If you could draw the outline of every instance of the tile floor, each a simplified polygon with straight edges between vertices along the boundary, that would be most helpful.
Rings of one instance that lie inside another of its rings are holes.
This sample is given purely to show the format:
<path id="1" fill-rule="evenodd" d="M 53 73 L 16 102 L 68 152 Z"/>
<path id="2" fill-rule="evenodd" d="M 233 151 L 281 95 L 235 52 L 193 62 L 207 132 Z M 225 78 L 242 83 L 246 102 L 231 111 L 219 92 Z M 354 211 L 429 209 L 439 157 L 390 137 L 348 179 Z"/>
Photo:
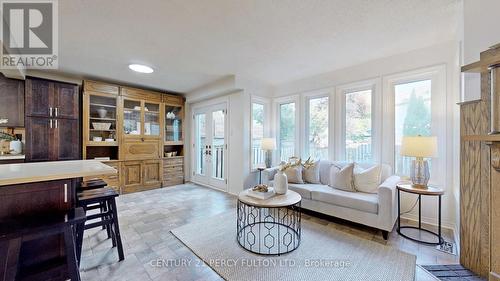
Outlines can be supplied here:
<path id="1" fill-rule="evenodd" d="M 234 196 L 221 192 L 192 184 L 186 184 L 178 186 L 119 196 L 117 200 L 120 227 L 125 254 L 125 260 L 119 263 L 116 250 L 111 248 L 111 240 L 107 239 L 106 232 L 98 229 L 86 230 L 84 239 L 81 268 L 82 280 L 102 281 L 123 280 L 138 280 L 142 281 L 163 280 L 201 281 L 222 280 L 212 269 L 204 265 L 194 254 L 168 231 L 202 217 L 209 217 L 235 208 L 236 200 Z M 425 246 L 400 237 L 395 230 L 391 231 L 388 241 L 383 240 L 380 231 L 366 227 L 339 220 L 326 220 L 304 214 L 303 219 L 310 220 L 333 227 L 344 232 L 385 244 L 413 254 L 417 256 L 417 264 L 423 265 L 440 264 L 453 264 L 458 263 L 458 257 L 437 251 L 433 246 Z M 421 268 L 417 266 L 417 280 L 435 280 Z M 152 266 L 159 259 L 169 262 L 163 266 Z M 445 240 L 452 240 L 451 231 L 444 230 Z M 181 261 L 191 261 L 195 266 L 185 265 Z M 204 230 L 200 229 L 201 235 Z"/>

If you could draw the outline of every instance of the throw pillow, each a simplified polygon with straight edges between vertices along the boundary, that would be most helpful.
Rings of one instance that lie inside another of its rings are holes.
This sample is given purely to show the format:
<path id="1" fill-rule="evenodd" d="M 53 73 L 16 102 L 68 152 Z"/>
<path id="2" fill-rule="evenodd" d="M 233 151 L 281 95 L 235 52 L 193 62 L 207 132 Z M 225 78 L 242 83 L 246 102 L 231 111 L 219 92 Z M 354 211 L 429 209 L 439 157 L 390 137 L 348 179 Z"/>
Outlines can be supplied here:
<path id="1" fill-rule="evenodd" d="M 356 190 L 353 183 L 353 177 L 354 163 L 350 163 L 344 167 L 337 166 L 335 164 L 331 166 L 330 171 L 330 181 L 329 185 L 334 188 L 346 191 L 355 192 Z"/>
<path id="2" fill-rule="evenodd" d="M 285 169 L 284 172 L 285 173 L 287 177 L 288 183 L 292 183 L 303 184 L 304 182 L 302 178 L 302 167 L 299 163 L 298 165 L 293 165 Z"/>
<path id="3" fill-rule="evenodd" d="M 321 162 L 317 161 L 313 162 L 308 160 L 304 165 L 303 172 L 303 180 L 308 183 L 317 184 L 321 183 L 320 182 L 320 168 L 319 170 L 320 165 L 318 164 Z"/>
<path id="4" fill-rule="evenodd" d="M 361 192 L 370 193 L 378 193 L 378 188 L 380 184 L 381 178 L 381 165 L 376 165 L 364 170 L 358 166 L 354 171 L 354 185 L 356 190 Z"/>

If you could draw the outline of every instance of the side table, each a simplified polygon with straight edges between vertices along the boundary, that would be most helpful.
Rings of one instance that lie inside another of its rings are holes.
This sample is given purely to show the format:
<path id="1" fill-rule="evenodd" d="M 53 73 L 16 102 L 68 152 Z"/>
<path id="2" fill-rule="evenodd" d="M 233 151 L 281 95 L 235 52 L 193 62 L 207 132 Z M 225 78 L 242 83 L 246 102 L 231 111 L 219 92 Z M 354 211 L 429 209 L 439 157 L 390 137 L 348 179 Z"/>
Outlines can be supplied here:
<path id="1" fill-rule="evenodd" d="M 402 236 L 413 241 L 425 244 L 432 245 L 439 245 L 445 242 L 444 241 L 441 231 L 441 198 L 444 193 L 444 190 L 436 187 L 428 186 L 427 188 L 423 188 L 415 187 L 410 184 L 397 184 L 398 206 L 398 220 L 397 233 Z M 410 226 L 401 226 L 401 216 L 400 195 L 400 191 L 419 195 L 418 196 L 419 206 L 419 214 L 418 227 Z M 424 228 L 422 228 L 421 216 L 422 202 L 422 196 L 438 196 L 438 234 L 432 231 Z M 431 242 L 411 237 L 401 232 L 401 229 L 415 229 L 429 233 L 437 238 L 437 242 Z"/>

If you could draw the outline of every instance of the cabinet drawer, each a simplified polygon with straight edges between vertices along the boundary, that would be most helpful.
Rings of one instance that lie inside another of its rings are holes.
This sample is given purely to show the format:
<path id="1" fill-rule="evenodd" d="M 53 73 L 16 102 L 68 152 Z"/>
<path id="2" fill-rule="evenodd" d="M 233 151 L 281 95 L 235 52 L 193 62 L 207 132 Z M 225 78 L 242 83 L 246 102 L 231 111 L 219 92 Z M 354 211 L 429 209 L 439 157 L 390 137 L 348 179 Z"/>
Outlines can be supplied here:
<path id="1" fill-rule="evenodd" d="M 125 142 L 123 145 L 123 156 L 124 160 L 132 160 L 151 159 L 160 158 L 159 145 L 158 141 L 135 141 L 133 142 Z"/>
<path id="2" fill-rule="evenodd" d="M 183 173 L 183 166 L 173 166 L 175 167 L 170 166 L 168 167 L 163 167 L 163 174 L 166 175 L 170 173 Z"/>
<path id="3" fill-rule="evenodd" d="M 184 163 L 183 158 L 174 158 L 170 159 L 163 159 L 163 165 L 166 166 L 174 166 L 183 165 Z"/>

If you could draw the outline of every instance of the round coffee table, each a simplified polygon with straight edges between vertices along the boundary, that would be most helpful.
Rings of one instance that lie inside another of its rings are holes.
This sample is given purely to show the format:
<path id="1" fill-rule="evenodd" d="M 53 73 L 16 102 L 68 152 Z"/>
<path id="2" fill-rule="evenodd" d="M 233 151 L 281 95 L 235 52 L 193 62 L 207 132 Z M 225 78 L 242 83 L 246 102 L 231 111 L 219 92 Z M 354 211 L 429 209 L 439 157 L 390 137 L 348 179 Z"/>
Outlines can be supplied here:
<path id="1" fill-rule="evenodd" d="M 279 255 L 291 252 L 299 247 L 301 238 L 301 197 L 298 193 L 289 190 L 285 195 L 277 195 L 266 200 L 261 200 L 248 196 L 248 189 L 239 194 L 237 205 L 237 240 L 241 247 L 253 253 L 264 255 Z"/>

